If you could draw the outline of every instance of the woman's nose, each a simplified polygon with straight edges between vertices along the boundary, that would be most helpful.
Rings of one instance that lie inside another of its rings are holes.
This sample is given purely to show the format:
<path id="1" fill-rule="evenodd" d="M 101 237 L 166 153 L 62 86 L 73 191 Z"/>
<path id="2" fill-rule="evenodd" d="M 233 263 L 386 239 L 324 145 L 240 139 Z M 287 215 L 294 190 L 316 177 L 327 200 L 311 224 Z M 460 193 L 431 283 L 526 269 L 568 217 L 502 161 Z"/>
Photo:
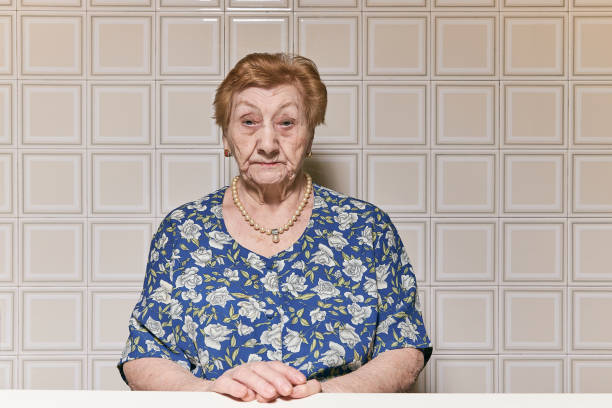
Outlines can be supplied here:
<path id="1" fill-rule="evenodd" d="M 260 152 L 268 155 L 275 154 L 278 150 L 278 143 L 276 131 L 271 123 L 270 124 L 264 123 L 259 132 L 258 148 Z"/>

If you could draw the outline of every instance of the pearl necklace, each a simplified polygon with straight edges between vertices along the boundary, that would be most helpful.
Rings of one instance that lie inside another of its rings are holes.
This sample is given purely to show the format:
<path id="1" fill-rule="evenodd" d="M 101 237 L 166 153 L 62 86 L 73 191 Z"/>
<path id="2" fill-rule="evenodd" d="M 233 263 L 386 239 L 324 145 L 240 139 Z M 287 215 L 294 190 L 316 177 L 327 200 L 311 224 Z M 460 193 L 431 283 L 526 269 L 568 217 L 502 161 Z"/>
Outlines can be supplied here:
<path id="1" fill-rule="evenodd" d="M 241 213 L 244 218 L 255 230 L 272 236 L 272 242 L 277 243 L 281 240 L 279 235 L 288 230 L 297 220 L 307 203 L 312 190 L 312 179 L 309 174 L 305 173 L 306 180 L 307 182 L 304 191 L 304 196 L 293 216 L 281 227 L 271 229 L 261 226 L 253 220 L 253 219 L 247 212 L 238 196 L 237 187 L 239 176 L 235 176 L 232 181 L 232 197 L 235 205 Z"/>

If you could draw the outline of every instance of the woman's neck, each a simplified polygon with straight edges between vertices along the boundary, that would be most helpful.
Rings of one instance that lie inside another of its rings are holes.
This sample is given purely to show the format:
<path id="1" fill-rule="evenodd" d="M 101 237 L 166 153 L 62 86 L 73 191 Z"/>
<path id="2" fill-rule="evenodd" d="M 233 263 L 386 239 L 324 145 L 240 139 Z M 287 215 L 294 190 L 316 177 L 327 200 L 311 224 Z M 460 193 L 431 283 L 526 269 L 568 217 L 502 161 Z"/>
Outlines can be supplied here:
<path id="1" fill-rule="evenodd" d="M 296 176 L 282 183 L 267 185 L 261 185 L 253 182 L 242 177 L 239 178 L 238 187 L 238 193 L 243 204 L 258 210 L 265 207 L 269 211 L 273 211 L 286 206 L 297 206 L 302 195 L 306 183 L 303 171 L 299 171 Z"/>

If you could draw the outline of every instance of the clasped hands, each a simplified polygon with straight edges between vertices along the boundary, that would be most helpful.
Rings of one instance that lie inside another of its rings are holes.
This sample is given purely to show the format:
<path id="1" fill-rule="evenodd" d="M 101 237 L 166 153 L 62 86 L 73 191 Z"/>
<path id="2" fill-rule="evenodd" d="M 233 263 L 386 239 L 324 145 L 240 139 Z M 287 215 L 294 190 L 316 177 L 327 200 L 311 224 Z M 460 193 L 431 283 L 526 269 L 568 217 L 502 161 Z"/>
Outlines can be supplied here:
<path id="1" fill-rule="evenodd" d="M 229 396 L 242 401 L 249 401 L 270 402 L 280 398 L 294 399 L 307 397 L 322 391 L 321 383 L 315 379 L 308 380 L 300 371 L 279 361 L 256 361 L 240 365 L 226 371 L 218 378 L 208 383 L 207 390 Z"/>

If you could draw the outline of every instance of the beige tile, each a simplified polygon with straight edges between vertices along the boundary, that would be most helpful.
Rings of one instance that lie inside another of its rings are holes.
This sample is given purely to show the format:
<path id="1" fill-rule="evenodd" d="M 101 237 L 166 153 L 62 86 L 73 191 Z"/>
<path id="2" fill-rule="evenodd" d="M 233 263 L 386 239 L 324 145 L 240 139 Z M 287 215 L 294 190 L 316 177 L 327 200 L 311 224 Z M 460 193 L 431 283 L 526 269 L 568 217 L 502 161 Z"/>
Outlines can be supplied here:
<path id="1" fill-rule="evenodd" d="M 612 144 L 612 117 L 609 113 L 612 109 L 612 86 L 608 86 L 604 84 L 594 85 L 575 84 L 574 87 L 573 111 L 574 119 L 574 124 L 573 128 L 574 134 L 574 143 L 579 144 Z"/>
<path id="2" fill-rule="evenodd" d="M 92 10 L 98 7 L 104 7 L 113 6 L 122 8 L 125 7 L 150 7 L 153 0 L 90 0 L 88 5 Z"/>
<path id="3" fill-rule="evenodd" d="M 96 390 L 121 391 L 127 391 L 130 389 L 121 378 L 116 367 L 117 363 L 117 359 L 113 357 L 96 356 L 89 361 L 90 376 L 90 383 L 89 390 Z"/>
<path id="4" fill-rule="evenodd" d="M 24 10 L 27 9 L 35 9 L 37 8 L 42 9 L 67 8 L 80 8 L 86 0 L 18 0 L 18 9 Z"/>
<path id="5" fill-rule="evenodd" d="M 468 358 L 464 357 L 460 358 L 453 358 L 445 357 L 435 358 L 433 360 L 434 370 L 432 384 L 434 386 L 431 392 L 442 393 L 492 393 L 496 391 L 496 358 L 492 357 Z"/>
<path id="6" fill-rule="evenodd" d="M 111 284 L 115 282 L 141 284 L 144 278 L 150 239 L 152 235 L 152 227 L 150 222 L 130 223 L 116 222 L 95 222 L 90 225 L 91 241 L 91 283 L 104 284 Z"/>
<path id="7" fill-rule="evenodd" d="M 91 30 L 91 65 L 90 70 L 93 75 L 148 75 L 152 73 L 151 59 L 152 53 L 152 15 L 139 15 L 137 16 L 91 16 L 90 24 Z"/>
<path id="8" fill-rule="evenodd" d="M 504 240 L 503 272 L 504 282 L 532 282 L 536 281 L 557 282 L 563 281 L 565 260 L 564 253 L 564 235 L 565 227 L 563 223 L 511 222 L 504 222 L 503 228 Z"/>
<path id="9" fill-rule="evenodd" d="M 495 132 L 496 124 L 495 117 L 496 101 L 495 96 L 496 90 L 494 85 L 479 86 L 475 85 L 448 85 L 438 84 L 436 88 L 436 101 L 434 105 L 436 126 L 436 144 L 481 144 L 490 145 L 495 143 Z"/>
<path id="10" fill-rule="evenodd" d="M 50 16 L 21 15 L 21 22 L 21 74 L 26 75 L 82 75 L 82 35 L 83 17 L 78 15 Z"/>
<path id="11" fill-rule="evenodd" d="M 434 17 L 435 47 L 435 75 L 481 75 L 488 76 L 495 75 L 495 30 L 496 20 L 495 16 L 477 17 L 449 17 L 438 15 Z"/>
<path id="12" fill-rule="evenodd" d="M 293 5 L 291 0 L 226 0 L 229 8 L 251 8 L 255 7 L 260 8 L 289 8 Z"/>
<path id="13" fill-rule="evenodd" d="M 605 180 L 612 180 L 612 155 L 578 155 L 574 155 L 573 170 L 573 208 L 575 212 L 612 212 L 612 183 L 602 182 Z"/>
<path id="14" fill-rule="evenodd" d="M 564 289 L 543 290 L 505 290 L 503 299 L 504 309 L 503 315 L 504 319 L 503 325 L 504 329 L 503 346 L 505 351 L 522 350 L 563 351 L 564 347 L 563 331 L 565 323 L 564 314 Z"/>
<path id="15" fill-rule="evenodd" d="M 612 326 L 608 324 L 602 324 L 612 312 L 612 291 L 597 290 L 572 290 L 572 348 L 575 350 L 604 350 L 609 352 L 612 348 Z"/>
<path id="16" fill-rule="evenodd" d="M 600 6 L 598 7 L 612 6 L 612 1 L 610 0 L 573 0 L 573 6 L 576 7 L 593 7 Z"/>
<path id="17" fill-rule="evenodd" d="M 160 110 L 158 118 L 160 125 L 160 141 L 161 145 L 172 144 L 187 144 L 191 145 L 208 144 L 216 144 L 219 140 L 219 132 L 214 120 L 213 102 L 215 94 L 216 86 L 192 83 L 188 84 L 170 84 L 162 83 L 159 88 Z"/>
<path id="18" fill-rule="evenodd" d="M 229 51 L 229 67 L 233 67 L 239 59 L 252 52 L 289 52 L 292 47 L 292 38 L 290 34 L 290 15 L 266 15 L 265 17 L 252 15 L 254 16 L 229 16 L 228 20 L 229 28 L 228 37 Z"/>
<path id="19" fill-rule="evenodd" d="M 505 211 L 510 213 L 515 212 L 548 212 L 559 213 L 563 212 L 564 166 L 564 156 L 560 154 L 535 155 L 505 154 L 504 159 L 504 195 L 505 199 L 504 203 Z"/>
<path id="20" fill-rule="evenodd" d="M 46 291 L 29 289 L 23 291 L 21 295 L 22 306 L 21 313 L 22 331 L 21 338 L 23 351 L 53 351 L 57 350 L 70 351 L 84 351 L 83 315 L 85 308 L 83 294 L 80 290 L 60 291 L 54 290 Z"/>
<path id="21" fill-rule="evenodd" d="M 495 245 L 496 227 L 495 223 L 451 223 L 435 222 L 434 227 L 434 258 L 435 262 L 434 275 L 437 282 L 495 281 Z"/>
<path id="22" fill-rule="evenodd" d="M 0 192 L 3 192 L 0 196 L 0 213 L 9 213 L 13 211 L 13 184 L 15 181 L 13 173 L 13 156 L 9 153 L 0 153 Z"/>
<path id="23" fill-rule="evenodd" d="M 24 357 L 21 361 L 21 369 L 22 385 L 24 389 L 39 390 L 79 390 L 84 388 L 83 379 L 83 359 L 60 358 Z"/>
<path id="24" fill-rule="evenodd" d="M 495 0 L 433 0 L 433 4 L 437 7 L 491 7 L 495 6 Z"/>
<path id="25" fill-rule="evenodd" d="M 92 188 L 92 199 L 93 205 L 92 212 L 96 214 L 113 213 L 150 213 L 151 209 L 151 158 L 149 154 L 145 153 L 140 154 L 136 153 L 132 154 L 128 153 L 121 154 L 107 153 L 95 153 L 91 155 L 93 179 Z"/>
<path id="26" fill-rule="evenodd" d="M 84 92 L 81 84 L 44 85 L 40 84 L 23 84 L 21 108 L 22 112 L 22 144 L 81 144 L 83 125 L 84 122 L 82 96 Z"/>
<path id="27" fill-rule="evenodd" d="M 82 209 L 82 154 L 56 153 L 23 153 L 22 157 L 23 175 L 23 213 L 80 213 Z"/>
<path id="28" fill-rule="evenodd" d="M 572 223 L 572 261 L 571 265 L 573 270 L 572 276 L 574 281 L 582 282 L 597 281 L 612 281 L 612 271 L 609 266 L 612 264 L 612 254 L 609 249 L 609 243 L 612 242 L 612 224 L 600 223 L 577 223 Z"/>
<path id="29" fill-rule="evenodd" d="M 571 392 L 578 393 L 608 393 L 612 392 L 612 384 L 609 380 L 612 376 L 612 359 L 602 357 L 595 359 L 589 359 L 571 358 Z"/>
<path id="30" fill-rule="evenodd" d="M 563 16 L 553 17 L 529 17 L 507 16 L 504 20 L 504 75 L 564 75 L 564 20 Z"/>
<path id="31" fill-rule="evenodd" d="M 363 5 L 369 7 L 403 7 L 410 6 L 414 7 L 419 6 L 426 6 L 427 2 L 426 0 L 364 0 Z"/>
<path id="32" fill-rule="evenodd" d="M 301 16 L 297 18 L 297 36 L 297 53 L 315 61 L 321 75 L 346 75 L 353 76 L 359 74 L 359 54 L 358 50 L 359 26 L 359 15 L 345 15 L 336 17 L 330 16 L 311 17 Z"/>
<path id="33" fill-rule="evenodd" d="M 221 36 L 221 24 L 220 17 L 208 17 L 174 16 L 162 15 L 159 20 L 160 28 L 160 75 L 221 75 L 222 64 L 220 40 Z"/>
<path id="34" fill-rule="evenodd" d="M 13 254 L 17 247 L 13 245 L 14 237 L 14 224 L 9 222 L 5 223 L 0 223 L 0 282 L 9 282 L 13 280 Z"/>
<path id="35" fill-rule="evenodd" d="M 153 90 L 149 84 L 135 85 L 111 85 L 93 84 L 91 88 L 91 142 L 95 145 L 150 144 Z"/>
<path id="36" fill-rule="evenodd" d="M 399 16 L 375 17 L 369 16 L 367 20 L 367 75 L 427 75 L 427 17 L 403 17 Z M 398 43 L 397 38 L 403 39 Z"/>
<path id="37" fill-rule="evenodd" d="M 576 75 L 608 75 L 612 74 L 612 54 L 607 40 L 612 34 L 612 16 L 574 16 L 573 22 L 574 26 L 573 45 L 574 49 L 573 56 L 573 73 Z"/>
<path id="38" fill-rule="evenodd" d="M 428 255 L 428 227 L 427 222 L 412 221 L 412 222 L 395 220 L 394 222 L 410 260 L 416 279 L 419 283 L 427 281 Z"/>
<path id="39" fill-rule="evenodd" d="M 15 324 L 15 316 L 17 313 L 15 306 L 17 295 L 16 291 L 6 290 L 0 290 L 0 351 L 12 351 L 15 345 L 16 333 L 14 332 Z M 0 389 L 1 387 L 2 381 L 0 381 Z"/>
<path id="40" fill-rule="evenodd" d="M 91 341 L 91 350 L 96 351 L 111 351 L 120 352 L 125 344 L 125 340 L 129 334 L 127 322 L 129 321 L 131 313 L 138 299 L 140 292 L 135 290 L 133 291 L 94 291 L 90 291 L 91 327 L 90 325 Z"/>
<path id="41" fill-rule="evenodd" d="M 361 94 L 359 85 L 355 84 L 331 84 L 327 83 L 327 107 L 325 117 L 325 123 L 316 128 L 314 142 L 315 146 L 330 144 L 355 144 L 359 142 L 360 114 L 360 106 Z"/>
<path id="42" fill-rule="evenodd" d="M 12 134 L 14 126 L 13 117 L 16 110 L 13 102 L 16 101 L 16 93 L 14 89 L 15 87 L 14 83 L 5 83 L 0 85 L 0 145 L 11 144 L 13 140 Z"/>
<path id="43" fill-rule="evenodd" d="M 462 155 L 438 154 L 435 159 L 436 177 L 436 212 L 495 212 L 495 156 L 491 154 L 482 154 L 478 155 L 470 154 Z"/>
<path id="44" fill-rule="evenodd" d="M 496 297 L 494 289 L 474 290 L 460 290 L 434 289 L 435 313 L 434 321 L 435 327 L 433 334 L 435 338 L 435 349 L 442 352 L 455 351 L 471 352 L 477 350 L 481 352 L 496 350 L 495 330 L 496 320 Z"/>
<path id="45" fill-rule="evenodd" d="M 13 73 L 13 52 L 14 42 L 13 33 L 14 19 L 13 15 L 4 15 L 0 17 L 0 33 L 2 33 L 0 44 L 0 74 L 9 75 Z"/>
<path id="46" fill-rule="evenodd" d="M 0 359 L 0 390 L 8 390 L 16 388 L 17 380 L 14 376 L 16 362 L 16 358 L 8 358 L 4 357 Z"/>
<path id="47" fill-rule="evenodd" d="M 392 154 L 368 154 L 367 159 L 367 171 L 366 175 L 367 195 L 367 200 L 375 203 L 386 211 L 415 212 L 427 212 L 427 156 L 423 154 L 406 154 L 402 155 Z M 388 182 L 392 180 L 400 181 L 400 189 L 396 182 Z"/>
<path id="48" fill-rule="evenodd" d="M 159 3 L 160 7 L 164 8 L 167 7 L 183 7 L 206 8 L 217 9 L 223 5 L 223 0 L 160 0 Z"/>
<path id="49" fill-rule="evenodd" d="M 526 359 L 522 356 L 521 359 L 505 358 L 502 363 L 503 388 L 502 392 L 507 393 L 559 393 L 564 391 L 564 363 L 563 359 L 536 359 L 534 358 Z"/>
<path id="50" fill-rule="evenodd" d="M 84 227 L 82 223 L 40 223 L 28 222 L 22 224 L 22 276 L 23 282 L 47 283 L 52 282 L 78 282 L 84 280 Z"/>
<path id="51" fill-rule="evenodd" d="M 313 182 L 350 196 L 355 197 L 359 197 L 361 193 L 358 181 L 358 172 L 360 169 L 359 157 L 357 153 L 353 153 L 347 152 L 338 154 L 315 150 L 312 158 L 307 159 L 304 164 L 304 169 L 313 177 Z"/>
<path id="52" fill-rule="evenodd" d="M 564 87 L 560 85 L 543 85 L 533 86 L 505 85 L 504 90 L 505 119 L 504 138 L 505 144 L 545 144 L 558 145 L 564 142 Z"/>
<path id="53" fill-rule="evenodd" d="M 359 7 L 359 0 L 297 0 L 297 6 L 306 8 L 309 7 Z"/>
<path id="54" fill-rule="evenodd" d="M 368 132 L 368 144 L 392 144 L 405 145 L 426 143 L 427 119 L 427 92 L 426 85 L 377 85 L 369 84 L 367 88 Z M 397 118 L 403 118 L 402 125 L 397 126 Z"/>
<path id="55" fill-rule="evenodd" d="M 220 158 L 218 154 L 196 154 L 180 153 L 174 154 L 162 153 L 160 157 L 161 175 L 161 213 L 165 214 L 178 206 L 187 202 L 193 201 L 219 188 L 221 176 L 219 173 L 220 163 Z"/>
<path id="56" fill-rule="evenodd" d="M 502 0 L 505 7 L 563 7 L 567 1 L 572 1 L 570 0 Z"/>

